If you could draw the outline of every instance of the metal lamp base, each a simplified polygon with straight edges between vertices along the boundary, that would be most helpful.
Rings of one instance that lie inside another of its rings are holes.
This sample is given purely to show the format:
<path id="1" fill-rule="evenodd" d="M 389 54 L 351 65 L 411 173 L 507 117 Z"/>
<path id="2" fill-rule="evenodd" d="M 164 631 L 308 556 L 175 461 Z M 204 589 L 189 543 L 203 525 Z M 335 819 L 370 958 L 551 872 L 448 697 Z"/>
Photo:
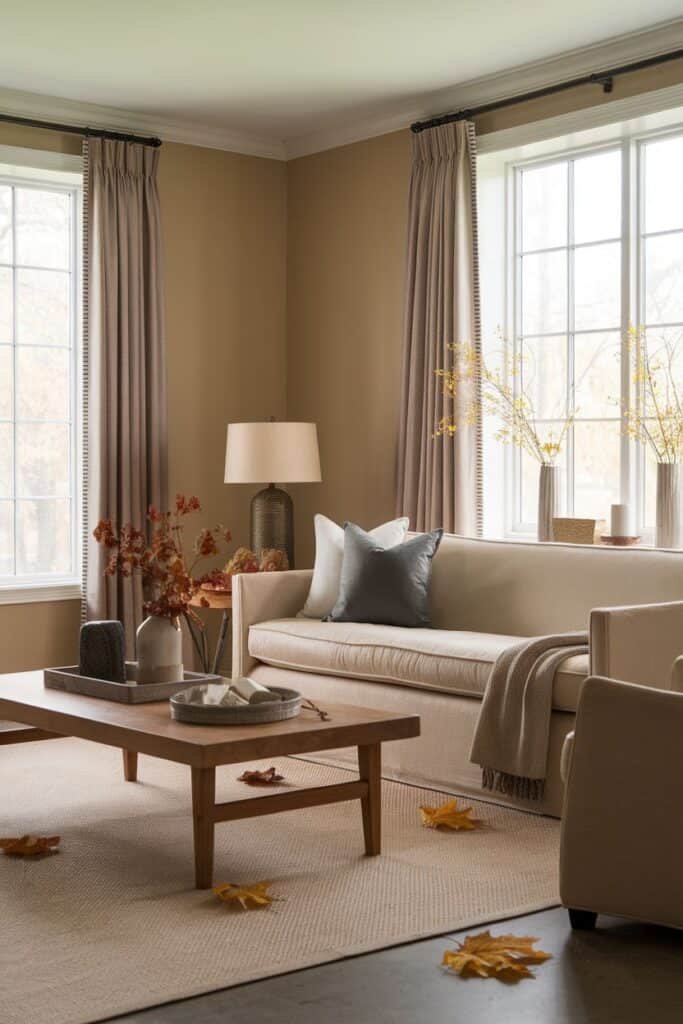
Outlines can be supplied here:
<path id="1" fill-rule="evenodd" d="M 291 497 L 287 492 L 271 484 L 254 495 L 251 502 L 250 537 L 250 548 L 260 557 L 263 548 L 275 548 L 286 552 L 290 568 L 294 567 L 293 503 Z"/>

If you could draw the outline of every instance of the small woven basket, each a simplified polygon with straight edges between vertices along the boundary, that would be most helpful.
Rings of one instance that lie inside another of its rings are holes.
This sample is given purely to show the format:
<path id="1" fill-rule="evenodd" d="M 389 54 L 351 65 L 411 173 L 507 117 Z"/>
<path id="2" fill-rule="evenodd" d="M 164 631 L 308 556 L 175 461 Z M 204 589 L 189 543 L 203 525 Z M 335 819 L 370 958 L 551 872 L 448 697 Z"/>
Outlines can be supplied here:
<path id="1" fill-rule="evenodd" d="M 604 520 L 584 518 L 554 517 L 553 522 L 553 540 L 556 542 L 576 544 L 592 545 L 600 542 L 600 536 L 606 529 L 606 524 Z"/>

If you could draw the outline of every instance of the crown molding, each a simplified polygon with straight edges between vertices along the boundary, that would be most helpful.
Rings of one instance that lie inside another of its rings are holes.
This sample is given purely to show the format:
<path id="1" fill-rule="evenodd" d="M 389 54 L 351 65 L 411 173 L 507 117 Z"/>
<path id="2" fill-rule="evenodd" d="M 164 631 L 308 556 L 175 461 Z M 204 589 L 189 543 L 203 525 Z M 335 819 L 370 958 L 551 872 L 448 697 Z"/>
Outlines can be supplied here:
<path id="1" fill-rule="evenodd" d="M 7 114 L 84 127 L 88 126 L 159 137 L 165 141 L 174 142 L 278 160 L 286 160 L 285 144 L 279 140 L 187 121 L 167 119 L 120 109 L 10 89 L 0 88 L 0 111 Z"/>
<path id="2" fill-rule="evenodd" d="M 548 86 L 569 79 L 663 53 L 683 47 L 683 18 L 657 25 L 653 28 L 625 35 L 547 59 L 520 66 L 431 93 L 409 106 L 388 106 L 371 117 L 342 124 L 290 140 L 284 144 L 288 160 L 407 128 L 414 121 L 426 119 L 451 111 L 472 107 Z"/>

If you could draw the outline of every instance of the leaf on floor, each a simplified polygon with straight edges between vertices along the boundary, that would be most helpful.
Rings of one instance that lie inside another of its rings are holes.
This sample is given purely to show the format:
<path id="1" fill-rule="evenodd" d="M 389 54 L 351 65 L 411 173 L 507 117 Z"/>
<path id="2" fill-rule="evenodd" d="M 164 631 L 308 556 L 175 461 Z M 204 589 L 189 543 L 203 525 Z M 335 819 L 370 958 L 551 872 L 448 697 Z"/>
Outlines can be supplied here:
<path id="1" fill-rule="evenodd" d="M 428 828 L 447 828 L 453 830 L 473 830 L 481 828 L 483 824 L 483 820 L 472 817 L 473 809 L 469 807 L 459 807 L 457 799 L 453 799 L 437 807 L 425 806 L 420 807 L 423 825 Z"/>
<path id="2" fill-rule="evenodd" d="M 269 906 L 277 897 L 270 895 L 267 891 L 272 884 L 269 880 L 242 886 L 232 883 L 222 883 L 215 887 L 213 891 L 217 898 L 229 905 L 239 904 L 242 908 L 246 910 Z"/>
<path id="3" fill-rule="evenodd" d="M 551 954 L 531 948 L 538 939 L 534 937 L 518 937 L 510 934 L 493 937 L 488 930 L 476 935 L 466 937 L 457 949 L 445 951 L 441 965 L 463 977 L 471 977 L 496 978 L 502 981 L 515 983 L 524 978 L 533 978 L 534 974 L 529 970 L 530 966 L 540 964 L 551 958 Z"/>
<path id="4" fill-rule="evenodd" d="M 253 786 L 263 786 L 274 785 L 284 780 L 284 776 L 277 773 L 276 768 L 272 765 L 269 769 L 263 770 L 245 770 L 242 775 L 237 780 Z"/>
<path id="5" fill-rule="evenodd" d="M 59 836 L 46 837 L 31 835 L 26 835 L 19 837 L 0 838 L 0 847 L 6 855 L 28 857 L 57 852 L 56 848 L 61 840 Z"/>

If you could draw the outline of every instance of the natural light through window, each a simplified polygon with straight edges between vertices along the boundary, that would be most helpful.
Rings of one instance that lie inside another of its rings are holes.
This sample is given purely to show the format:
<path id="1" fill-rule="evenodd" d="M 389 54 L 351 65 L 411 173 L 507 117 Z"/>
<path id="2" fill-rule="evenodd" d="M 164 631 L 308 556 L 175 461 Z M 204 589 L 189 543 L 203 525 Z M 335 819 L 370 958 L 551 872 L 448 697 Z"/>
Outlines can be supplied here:
<path id="1" fill-rule="evenodd" d="M 566 416 L 573 417 L 561 457 L 562 515 L 608 520 L 611 503 L 626 502 L 633 511 L 633 526 L 645 540 L 652 540 L 655 521 L 655 454 L 627 437 L 625 409 L 640 401 L 628 338 L 630 326 L 643 327 L 653 359 L 673 365 L 675 378 L 683 384 L 683 126 L 679 123 L 662 131 L 629 131 L 626 125 L 603 129 L 610 141 L 561 148 L 559 139 L 528 146 L 531 158 L 492 154 L 481 163 L 480 218 L 483 238 L 481 271 L 486 350 L 505 349 L 511 366 L 519 367 L 516 386 L 533 400 L 538 434 L 558 436 Z M 489 534 L 534 536 L 537 519 L 539 464 L 518 449 L 510 449 L 504 462 L 490 439 L 484 451 Z M 495 324 L 503 338 L 492 346 L 490 338 Z M 505 234 L 495 230 L 502 221 L 507 225 Z M 505 510 L 501 515 L 491 510 L 496 503 Z M 642 409 L 647 417 L 657 411 Z"/>
<path id="2" fill-rule="evenodd" d="M 589 517 L 618 499 L 620 488 L 620 386 L 622 245 L 621 152 L 615 149 L 516 169 L 517 204 L 519 209 L 517 268 L 518 322 L 514 345 L 521 357 L 523 389 L 532 396 L 542 429 L 559 433 L 568 410 L 575 417 L 564 453 L 566 513 Z M 519 460 L 518 475 L 518 525 L 535 523 L 538 480 L 537 465 L 527 455 Z"/>
<path id="3" fill-rule="evenodd" d="M 79 343 L 79 186 L 61 183 L 59 176 L 4 174 L 0 168 L 0 586 L 13 586 L 77 580 L 79 573 Z"/>

